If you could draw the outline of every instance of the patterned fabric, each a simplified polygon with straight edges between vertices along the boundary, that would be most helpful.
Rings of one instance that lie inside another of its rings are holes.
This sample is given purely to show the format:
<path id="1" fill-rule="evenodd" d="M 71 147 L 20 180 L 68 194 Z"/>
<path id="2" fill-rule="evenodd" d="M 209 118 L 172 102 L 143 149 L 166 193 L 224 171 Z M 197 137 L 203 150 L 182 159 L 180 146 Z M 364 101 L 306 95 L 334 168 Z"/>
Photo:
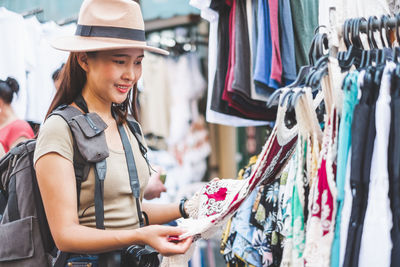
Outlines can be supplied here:
<path id="1" fill-rule="evenodd" d="M 303 266 L 303 254 L 305 242 L 304 212 L 305 202 L 305 188 L 307 185 L 306 181 L 307 181 L 305 169 L 305 157 L 307 144 L 303 137 L 299 137 L 299 141 L 298 141 L 294 159 L 295 170 L 294 175 L 294 180 L 291 204 L 291 215 L 290 226 L 288 229 L 288 233 L 284 244 L 283 257 L 281 266 Z"/>
<path id="2" fill-rule="evenodd" d="M 334 227 L 336 211 L 336 189 L 335 184 L 336 166 L 338 117 L 335 108 L 331 113 L 331 117 L 326 124 L 321 154 L 319 163 L 318 176 L 314 182 L 311 190 L 309 198 L 311 210 L 309 212 L 309 216 L 307 228 L 306 244 L 304 252 L 304 258 L 307 266 L 314 266 L 319 267 L 330 266 L 330 254 L 334 233 Z"/>
<path id="3" fill-rule="evenodd" d="M 221 240 L 220 252 L 223 256 L 228 265 L 235 265 L 237 264 L 237 260 L 232 249 L 233 245 L 233 243 L 235 240 L 236 234 L 237 234 L 234 227 L 232 227 L 232 221 L 234 217 L 228 221 L 228 222 L 225 227 Z M 257 156 L 252 156 L 254 157 L 251 157 L 248 164 L 238 172 L 238 175 L 237 180 L 241 180 L 249 178 L 251 174 L 252 168 L 256 162 L 257 160 Z"/>
<path id="4" fill-rule="evenodd" d="M 243 180 L 235 180 L 225 179 L 211 182 L 205 185 L 198 196 L 198 217 L 194 219 L 186 219 L 181 221 L 181 225 L 191 229 L 181 237 L 184 238 L 187 236 L 199 236 L 203 238 L 208 238 L 213 235 L 220 226 L 224 225 L 227 221 L 256 187 L 262 183 L 270 183 L 279 175 L 287 160 L 292 153 L 297 141 L 297 136 L 294 131 L 286 140 L 277 130 L 276 125 L 271 135 L 258 158 L 257 162 L 249 179 Z"/>
<path id="5" fill-rule="evenodd" d="M 280 179 L 277 179 L 274 183 L 264 186 L 262 193 L 261 201 L 258 206 L 259 216 L 256 217 L 258 223 L 263 228 L 259 228 L 254 231 L 252 245 L 257 248 L 262 258 L 262 266 L 268 267 L 269 266 L 279 266 L 280 264 L 282 252 L 281 241 L 282 237 L 276 232 L 277 226 L 277 218 L 279 205 L 279 197 Z"/>
<path id="6" fill-rule="evenodd" d="M 261 184 L 267 184 L 272 183 L 281 172 L 294 150 L 297 140 L 297 131 L 296 127 L 289 130 L 285 127 L 284 120 L 286 112 L 286 107 L 278 108 L 276 124 L 263 149 L 259 156 L 249 179 L 243 180 L 232 180 L 228 179 L 218 180 L 214 180 L 204 186 L 196 197 L 191 199 L 192 213 L 197 215 L 195 217 L 181 220 L 177 223 L 189 230 L 180 237 L 185 238 L 190 236 L 208 239 L 212 237 L 220 228 L 224 226 L 229 219 L 252 192 Z M 190 251 L 186 254 L 163 258 L 162 266 L 172 266 L 176 267 L 185 265 L 191 256 Z"/>

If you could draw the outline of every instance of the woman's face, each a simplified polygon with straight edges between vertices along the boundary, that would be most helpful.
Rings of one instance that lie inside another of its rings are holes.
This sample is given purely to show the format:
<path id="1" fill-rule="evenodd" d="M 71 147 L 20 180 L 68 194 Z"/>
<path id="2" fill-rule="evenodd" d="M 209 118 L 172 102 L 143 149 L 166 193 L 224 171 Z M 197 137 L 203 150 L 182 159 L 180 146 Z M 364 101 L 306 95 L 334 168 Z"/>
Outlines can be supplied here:
<path id="1" fill-rule="evenodd" d="M 122 103 L 127 97 L 134 84 L 136 84 L 140 77 L 142 72 L 142 60 L 144 56 L 143 49 L 133 48 L 125 49 L 102 51 L 96 52 L 94 56 L 89 56 L 87 59 L 86 71 L 87 77 L 87 83 L 85 87 L 92 94 L 99 98 L 106 103 Z"/>

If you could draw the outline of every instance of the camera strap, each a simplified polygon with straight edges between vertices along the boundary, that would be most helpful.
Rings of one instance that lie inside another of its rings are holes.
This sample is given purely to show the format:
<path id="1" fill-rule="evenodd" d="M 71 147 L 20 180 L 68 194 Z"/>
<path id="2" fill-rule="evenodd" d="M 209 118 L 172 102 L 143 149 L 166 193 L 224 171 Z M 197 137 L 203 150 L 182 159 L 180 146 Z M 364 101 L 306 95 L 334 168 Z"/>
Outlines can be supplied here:
<path id="1" fill-rule="evenodd" d="M 137 170 L 133 154 L 132 148 L 125 130 L 123 125 L 122 124 L 118 124 L 118 128 L 121 138 L 122 143 L 124 148 L 125 156 L 127 164 L 129 175 L 131 189 L 134 197 L 135 197 L 138 216 L 140 224 L 140 228 L 144 226 L 144 220 L 142 215 L 141 206 L 140 199 L 139 201 L 140 195 L 140 185 L 138 177 Z"/>

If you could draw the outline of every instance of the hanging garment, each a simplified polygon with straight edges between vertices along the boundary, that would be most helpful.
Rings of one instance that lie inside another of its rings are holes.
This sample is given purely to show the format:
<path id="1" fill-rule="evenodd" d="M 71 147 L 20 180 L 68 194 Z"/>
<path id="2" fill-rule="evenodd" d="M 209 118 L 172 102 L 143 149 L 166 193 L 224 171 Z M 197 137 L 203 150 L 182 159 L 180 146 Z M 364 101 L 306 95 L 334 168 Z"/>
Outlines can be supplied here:
<path id="1" fill-rule="evenodd" d="M 285 237 L 284 246 L 286 248 L 286 243 L 291 242 L 290 239 L 293 238 L 292 229 L 291 224 L 292 226 L 292 207 L 293 201 L 292 199 L 295 180 L 297 167 L 297 156 L 295 151 L 293 155 L 288 164 L 287 176 L 287 180 L 284 188 L 283 188 L 283 193 L 279 193 L 282 195 L 281 206 L 282 226 L 283 224 L 281 233 Z"/>
<path id="2" fill-rule="evenodd" d="M 14 78 L 18 81 L 19 87 L 19 93 L 13 99 L 12 106 L 19 119 L 25 119 L 27 108 L 26 73 L 32 70 L 34 65 L 34 56 L 33 45 L 29 40 L 25 26 L 23 17 L 19 14 L 8 10 L 4 7 L 0 7 L 0 36 L 2 36 L 0 44 L 0 56 L 1 60 L 0 67 L 0 79 L 5 81 L 9 76 Z M 40 87 L 35 89 L 40 90 Z"/>
<path id="3" fill-rule="evenodd" d="M 211 2 L 210 7 L 219 12 L 218 35 L 218 48 L 217 69 L 213 87 L 213 92 L 211 100 L 211 109 L 217 112 L 236 116 L 247 119 L 272 121 L 275 120 L 276 114 L 276 108 L 267 109 L 264 102 L 258 101 L 254 101 L 239 94 L 228 93 L 228 88 L 231 88 L 234 77 L 233 68 L 235 64 L 235 26 L 235 16 L 236 0 L 228 1 L 214 1 Z"/>
<path id="4" fill-rule="evenodd" d="M 250 74 L 251 66 L 251 59 L 250 48 L 248 20 L 247 21 L 246 1 L 236 1 L 236 6 L 235 35 L 235 39 L 233 40 L 235 43 L 235 64 L 233 67 L 233 76 L 234 76 L 231 88 L 228 87 L 228 90 L 236 91 L 242 94 L 246 97 L 250 99 L 251 95 L 251 85 L 252 79 Z"/>
<path id="5" fill-rule="evenodd" d="M 337 189 L 337 212 L 335 222 L 335 236 L 332 244 L 331 259 L 331 267 L 339 267 L 340 251 L 340 242 L 341 216 L 345 194 L 344 187 L 345 189 L 347 162 L 351 144 L 351 126 L 353 118 L 354 107 L 358 102 L 357 96 L 358 92 L 357 79 L 359 75 L 358 71 L 354 71 L 348 75 L 345 79 L 343 88 L 344 96 L 340 126 L 338 136 L 338 149 L 336 181 Z"/>
<path id="6" fill-rule="evenodd" d="M 272 48 L 272 41 L 271 36 L 269 6 L 267 0 L 258 0 L 257 25 L 257 41 L 256 56 L 254 72 L 254 80 L 256 84 L 256 92 L 263 95 L 268 96 L 274 92 L 274 88 L 278 88 L 280 86 L 277 84 L 270 84 L 274 81 L 270 79 L 271 74 Z"/>
<path id="7" fill-rule="evenodd" d="M 278 174 L 279 175 L 293 151 L 297 141 L 296 128 L 287 129 L 284 124 L 284 117 L 287 109 L 283 107 L 279 110 L 276 124 L 262 151 L 259 156 L 256 164 L 250 178 L 242 181 L 226 179 L 211 182 L 202 188 L 197 198 L 193 200 L 193 211 L 198 211 L 189 219 L 181 220 L 180 225 L 190 230 L 180 237 L 195 236 L 200 236 L 206 239 L 210 238 L 221 226 L 225 225 L 228 219 L 233 215 L 243 202 L 257 186 L 263 183 L 267 184 L 272 182 Z M 190 254 L 182 255 L 165 258 L 163 261 L 164 266 L 179 266 L 179 264 L 186 263 Z"/>
<path id="8" fill-rule="evenodd" d="M 151 133 L 159 137 L 163 137 L 165 141 L 169 137 L 170 127 L 170 116 L 169 109 L 171 102 L 170 84 L 168 78 L 168 68 L 167 61 L 163 57 L 150 53 L 145 52 L 145 59 L 142 63 L 143 69 L 142 73 L 143 85 L 143 90 L 139 93 L 141 122 L 144 135 Z"/>
<path id="9" fill-rule="evenodd" d="M 363 85 L 361 86 L 362 94 L 359 104 L 355 107 L 352 128 L 352 150 L 351 175 L 350 182 L 352 191 L 353 199 L 351 214 L 348 232 L 346 250 L 343 265 L 345 267 L 357 267 L 358 265 L 360 247 L 366 208 L 368 203 L 368 194 L 373 146 L 376 134 L 375 123 L 375 107 L 378 89 L 378 85 L 374 83 L 367 83 L 365 79 Z M 371 73 L 365 72 L 364 78 Z M 371 68 L 369 71 L 373 71 Z"/>
<path id="10" fill-rule="evenodd" d="M 364 224 L 361 241 L 359 260 L 359 266 L 367 267 L 378 266 L 390 266 L 392 243 L 390 233 L 392 226 L 392 215 L 388 193 L 389 189 L 388 166 L 388 146 L 391 116 L 390 115 L 390 91 L 392 72 L 396 68 L 396 64 L 392 62 L 388 62 L 382 75 L 378 98 L 376 102 L 375 118 L 376 130 L 376 134 L 371 165 L 371 171 L 369 187 L 368 202 L 365 215 Z"/>
<path id="11" fill-rule="evenodd" d="M 318 173 L 310 191 L 309 208 L 309 218 L 307 222 L 306 245 L 305 244 L 304 258 L 307 266 L 323 267 L 330 265 L 331 245 L 333 240 L 335 223 L 336 207 L 336 186 L 335 182 L 336 170 L 336 155 L 337 139 L 338 119 L 336 110 L 334 107 L 331 116 L 326 123 L 322 148 L 320 155 Z"/>
<path id="12" fill-rule="evenodd" d="M 282 255 L 281 238 L 277 231 L 277 218 L 279 195 L 280 180 L 278 178 L 274 183 L 264 186 L 261 197 L 255 217 L 256 222 L 261 225 L 261 228 L 256 228 L 253 235 L 252 244 L 259 252 L 262 257 L 262 266 L 268 267 L 269 266 L 279 267 Z"/>
<path id="13" fill-rule="evenodd" d="M 250 47 L 251 51 L 251 55 L 250 59 L 251 63 L 251 94 L 250 98 L 254 100 L 266 101 L 269 99 L 265 95 L 257 93 L 255 83 L 253 79 L 254 75 L 254 71 L 255 63 L 257 59 L 257 26 L 258 22 L 257 18 L 258 0 L 246 0 L 246 5 L 248 22 Z"/>
<path id="14" fill-rule="evenodd" d="M 61 27 L 52 21 L 40 24 L 35 15 L 24 20 L 24 23 L 27 30 L 27 35 L 33 51 L 34 66 L 29 72 L 27 76 L 27 103 L 26 120 L 40 124 L 45 120 L 45 116 L 56 92 L 52 75 L 61 65 L 67 61 L 69 54 L 69 52 L 57 50 L 51 46 L 49 41 L 61 35 L 73 35 L 76 29 L 76 24 L 72 23 Z"/>
<path id="15" fill-rule="evenodd" d="M 291 159 L 290 158 L 288 163 L 283 170 L 279 179 L 280 179 L 278 202 L 277 222 L 275 231 L 281 235 L 283 238 L 283 232 L 284 224 L 283 220 L 284 206 L 286 185 L 288 184 L 288 175 L 290 164 Z"/>
<path id="16" fill-rule="evenodd" d="M 272 46 L 271 74 L 270 77 L 270 84 L 273 84 L 282 85 L 282 63 L 281 56 L 280 39 L 279 24 L 278 19 L 279 15 L 278 10 L 278 0 L 269 0 L 268 2 L 270 14 L 270 26 Z"/>
<path id="17" fill-rule="evenodd" d="M 292 12 L 291 14 L 292 16 L 294 36 L 294 44 L 296 61 L 296 65 L 297 71 L 301 66 L 308 65 L 308 58 L 309 44 L 311 44 L 312 39 L 314 35 L 314 30 L 318 25 L 318 0 L 291 0 L 290 4 Z"/>
<path id="18" fill-rule="evenodd" d="M 303 136 L 299 136 L 295 154 L 295 175 L 291 200 L 291 218 L 290 225 L 288 229 L 288 234 L 284 242 L 284 247 L 281 266 L 303 266 L 304 262 L 303 256 L 305 240 L 304 214 L 305 200 L 305 174 L 304 170 L 305 164 L 305 157 L 307 144 Z"/>
<path id="19" fill-rule="evenodd" d="M 245 51 L 240 51 L 235 44 L 243 42 L 243 33 L 238 36 L 240 28 L 238 23 L 242 23 L 247 20 L 238 18 L 246 13 L 240 11 L 240 5 L 236 4 L 241 1 L 233 0 L 232 0 L 229 25 L 230 32 L 229 41 L 230 43 L 227 75 L 225 81 L 225 85 L 222 96 L 222 99 L 227 102 L 229 106 L 248 118 L 275 121 L 276 108 L 267 109 L 265 102 L 252 100 L 247 96 L 251 93 L 243 93 L 242 91 L 234 90 L 233 85 L 235 77 L 235 69 L 238 69 L 237 65 L 244 62 L 236 62 L 237 53 L 243 54 Z M 250 86 L 248 85 L 246 90 L 250 90 Z M 242 4 L 245 3 L 241 0 Z"/>
<path id="20" fill-rule="evenodd" d="M 234 218 L 232 220 L 232 230 L 236 232 L 234 240 L 232 246 L 232 250 L 236 258 L 238 258 L 247 263 L 259 267 L 263 266 L 261 257 L 263 255 L 259 252 L 258 248 L 252 245 L 252 241 L 253 235 L 256 229 L 249 224 L 251 209 L 258 191 L 254 190 L 250 195 L 243 203 L 237 211 Z"/>
<path id="21" fill-rule="evenodd" d="M 205 19 L 209 21 L 210 25 L 209 32 L 208 55 L 208 86 L 207 99 L 206 120 L 211 123 L 215 123 L 237 127 L 252 126 L 266 125 L 269 122 L 249 120 L 235 116 L 218 112 L 211 109 L 211 105 L 213 93 L 213 87 L 216 74 L 217 65 L 218 35 L 218 25 L 219 17 L 218 13 L 210 8 L 211 1 L 206 5 L 196 6 L 197 8 L 201 8 L 201 16 Z"/>
<path id="22" fill-rule="evenodd" d="M 280 41 L 281 49 L 282 71 L 282 83 L 286 85 L 290 83 L 296 79 L 296 66 L 295 57 L 294 38 L 292 18 L 292 11 L 290 5 L 290 0 L 279 0 L 279 31 L 281 38 L 281 43 Z"/>
<path id="23" fill-rule="evenodd" d="M 391 253 L 391 267 L 400 266 L 400 195 L 400 96 L 399 77 L 395 76 L 393 78 L 391 105 L 391 125 L 389 143 L 388 163 L 389 177 L 389 184 L 390 182 L 389 192 L 392 214 L 393 212 L 393 226 L 391 231 L 391 235 L 393 246 Z"/>
<path id="24" fill-rule="evenodd" d="M 261 256 L 258 252 L 256 247 L 251 244 L 253 233 L 255 229 L 249 223 L 251 212 L 251 208 L 257 196 L 257 190 L 254 190 L 250 195 L 248 199 L 245 200 L 238 210 L 234 216 L 230 221 L 230 231 L 229 235 L 233 235 L 233 241 L 229 247 L 230 253 L 236 259 L 238 258 L 242 261 L 255 266 L 262 266 L 261 261 Z M 257 157 L 250 158 L 249 164 L 246 168 L 239 171 L 238 179 L 240 180 L 249 178 L 252 172 L 252 168 L 257 161 Z M 224 253 L 228 252 L 226 249 Z M 232 263 L 232 259 L 230 262 Z"/>
<path id="25" fill-rule="evenodd" d="M 351 145 L 349 152 L 348 159 L 346 165 L 346 173 L 344 185 L 344 200 L 343 207 L 341 215 L 340 232 L 340 249 L 339 266 L 343 266 L 346 251 L 347 243 L 348 231 L 350 223 L 353 201 L 353 194 L 351 184 L 351 176 L 352 162 L 351 158 L 353 149 Z M 361 70 L 359 75 L 357 79 L 357 91 L 361 93 L 361 88 L 363 85 L 365 70 Z M 352 141 L 354 134 L 353 129 L 355 111 L 353 111 L 352 132 Z M 356 97 L 359 99 L 359 96 Z"/>

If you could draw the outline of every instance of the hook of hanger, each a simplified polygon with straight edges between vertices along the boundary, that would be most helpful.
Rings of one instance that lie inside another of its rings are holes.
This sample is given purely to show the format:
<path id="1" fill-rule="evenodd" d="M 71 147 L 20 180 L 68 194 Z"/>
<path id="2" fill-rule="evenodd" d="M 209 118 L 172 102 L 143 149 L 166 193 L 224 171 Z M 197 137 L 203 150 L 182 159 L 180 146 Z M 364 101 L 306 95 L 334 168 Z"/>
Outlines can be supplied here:
<path id="1" fill-rule="evenodd" d="M 349 31 L 348 33 L 349 29 L 349 24 L 351 20 L 352 19 L 349 19 L 345 20 L 343 28 L 344 42 L 346 46 L 347 51 L 348 50 L 350 45 L 351 45 L 349 38 Z"/>
<path id="2" fill-rule="evenodd" d="M 375 16 L 371 16 L 368 18 L 367 25 L 367 30 L 368 42 L 370 46 L 370 49 L 377 48 L 378 48 L 374 35 L 373 22 L 378 18 Z"/>
<path id="3" fill-rule="evenodd" d="M 367 21 L 364 17 L 362 17 L 358 19 L 357 30 L 356 28 L 357 32 L 357 39 L 360 46 L 359 47 L 364 50 L 365 48 L 363 43 L 361 39 L 361 30 L 360 28 L 363 23 Z"/>
<path id="4" fill-rule="evenodd" d="M 391 17 L 389 14 L 387 17 L 386 15 L 386 20 L 383 22 L 384 24 L 386 40 L 388 45 L 388 47 L 393 47 L 393 43 L 391 41 L 390 33 L 391 29 L 389 23 L 389 22 L 391 18 Z"/>
<path id="5" fill-rule="evenodd" d="M 351 37 L 352 43 L 355 47 L 359 48 L 363 48 L 362 45 L 360 37 L 360 23 L 361 19 L 357 18 L 358 19 L 354 19 L 351 31 Z"/>
<path id="6" fill-rule="evenodd" d="M 383 36 L 383 31 L 384 27 L 386 32 L 386 25 L 388 21 L 388 17 L 386 15 L 382 15 L 380 19 L 380 25 L 379 29 L 381 42 L 382 42 L 383 48 L 387 47 L 385 40 Z M 386 33 L 385 33 L 386 35 L 388 34 Z"/>

